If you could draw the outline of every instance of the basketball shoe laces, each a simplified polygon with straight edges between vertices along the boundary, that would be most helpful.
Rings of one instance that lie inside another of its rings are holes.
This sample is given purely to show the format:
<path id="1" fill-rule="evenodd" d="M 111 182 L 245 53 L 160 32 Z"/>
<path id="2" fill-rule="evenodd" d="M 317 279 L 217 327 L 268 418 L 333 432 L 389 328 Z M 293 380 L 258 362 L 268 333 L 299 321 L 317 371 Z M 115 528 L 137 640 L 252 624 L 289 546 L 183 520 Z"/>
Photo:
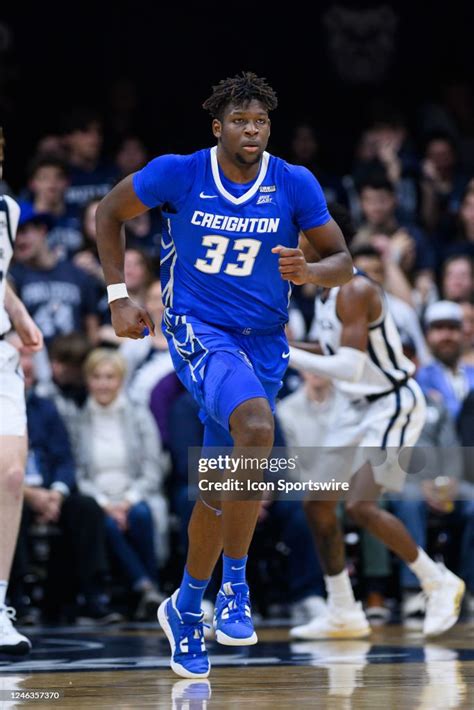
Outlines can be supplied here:
<path id="1" fill-rule="evenodd" d="M 235 622 L 241 622 L 248 623 L 249 619 L 248 615 L 246 613 L 246 607 L 249 603 L 248 597 L 241 592 L 239 592 L 224 604 L 223 604 L 220 612 L 222 612 L 224 608 L 228 608 L 229 616 L 226 621 Z"/>
<path id="2" fill-rule="evenodd" d="M 203 622 L 204 612 L 202 612 L 200 618 L 195 622 L 187 622 L 183 621 L 182 616 L 177 609 L 181 623 L 180 630 L 180 641 L 187 639 L 188 643 L 188 652 L 193 654 L 202 653 L 202 641 L 204 637 L 204 627 L 210 628 L 210 626 Z"/>

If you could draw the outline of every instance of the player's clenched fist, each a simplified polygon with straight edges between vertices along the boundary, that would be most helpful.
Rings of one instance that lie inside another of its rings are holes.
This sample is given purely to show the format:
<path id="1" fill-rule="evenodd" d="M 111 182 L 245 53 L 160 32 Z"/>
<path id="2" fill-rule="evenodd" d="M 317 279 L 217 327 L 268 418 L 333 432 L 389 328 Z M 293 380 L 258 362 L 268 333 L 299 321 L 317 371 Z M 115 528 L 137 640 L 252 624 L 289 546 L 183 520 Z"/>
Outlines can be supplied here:
<path id="1" fill-rule="evenodd" d="M 147 311 L 136 304 L 129 298 L 121 298 L 111 302 L 110 304 L 112 325 L 117 336 L 138 339 L 143 337 L 146 333 L 146 327 L 150 333 L 154 335 L 154 324 L 150 316 Z"/>
<path id="2" fill-rule="evenodd" d="M 309 278 L 309 268 L 303 253 L 301 249 L 297 248 L 288 248 L 279 245 L 273 248 L 271 252 L 279 255 L 279 269 L 281 277 L 285 280 L 292 281 L 295 285 L 300 285 L 308 282 Z"/>

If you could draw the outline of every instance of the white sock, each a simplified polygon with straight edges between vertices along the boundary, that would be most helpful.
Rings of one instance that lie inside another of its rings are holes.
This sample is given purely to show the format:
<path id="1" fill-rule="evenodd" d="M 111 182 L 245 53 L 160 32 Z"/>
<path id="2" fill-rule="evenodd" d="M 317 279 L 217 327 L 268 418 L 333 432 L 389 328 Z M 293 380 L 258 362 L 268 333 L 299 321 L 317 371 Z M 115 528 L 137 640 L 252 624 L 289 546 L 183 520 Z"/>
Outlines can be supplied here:
<path id="1" fill-rule="evenodd" d="M 4 606 L 5 604 L 6 593 L 8 585 L 8 581 L 4 580 L 0 580 L 0 607 Z"/>
<path id="2" fill-rule="evenodd" d="M 422 548 L 418 547 L 418 555 L 413 563 L 409 563 L 408 566 L 411 570 L 418 578 L 423 589 L 428 584 L 437 581 L 441 581 L 443 577 L 442 573 L 436 564 L 426 553 Z"/>
<path id="3" fill-rule="evenodd" d="M 354 596 L 349 575 L 345 568 L 342 572 L 336 575 L 324 577 L 328 596 L 328 601 L 330 605 L 340 607 L 342 606 L 347 608 L 353 606 L 355 602 Z"/>

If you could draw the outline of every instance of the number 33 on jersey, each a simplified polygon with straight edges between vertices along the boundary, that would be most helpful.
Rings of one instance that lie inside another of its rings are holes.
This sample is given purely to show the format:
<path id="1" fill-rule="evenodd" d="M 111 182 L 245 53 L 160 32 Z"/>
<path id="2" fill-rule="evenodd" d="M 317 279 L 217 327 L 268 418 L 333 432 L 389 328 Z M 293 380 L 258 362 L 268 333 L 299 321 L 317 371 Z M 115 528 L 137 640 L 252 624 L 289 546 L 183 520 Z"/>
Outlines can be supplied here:
<path id="1" fill-rule="evenodd" d="M 161 271 L 162 289 L 165 306 L 178 315 L 190 315 L 225 328 L 269 328 L 286 323 L 290 283 L 281 279 L 278 268 L 278 257 L 270 251 L 279 244 L 293 248 L 297 246 L 299 231 L 323 225 L 330 219 L 323 193 L 316 179 L 305 168 L 291 165 L 267 153 L 263 154 L 259 173 L 253 182 L 243 185 L 230 182 L 219 168 L 215 148 L 198 151 L 188 156 L 166 155 L 153 160 L 133 177 L 134 189 L 140 200 L 148 207 L 160 205 L 167 224 L 162 240 Z"/>

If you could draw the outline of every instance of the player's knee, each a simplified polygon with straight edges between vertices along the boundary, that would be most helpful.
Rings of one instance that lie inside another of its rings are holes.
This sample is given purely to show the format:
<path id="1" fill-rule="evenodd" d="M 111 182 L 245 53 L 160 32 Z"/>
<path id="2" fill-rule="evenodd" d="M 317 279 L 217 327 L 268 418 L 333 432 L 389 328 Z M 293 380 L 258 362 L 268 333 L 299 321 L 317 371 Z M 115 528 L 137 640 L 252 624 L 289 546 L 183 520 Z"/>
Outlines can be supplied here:
<path id="1" fill-rule="evenodd" d="M 377 509 L 376 505 L 372 502 L 362 501 L 355 501 L 346 503 L 346 511 L 356 525 L 360 527 L 367 527 Z"/>
<path id="2" fill-rule="evenodd" d="M 24 471 L 23 467 L 17 464 L 10 464 L 5 471 L 0 474 L 0 486 L 4 494 L 16 496 L 20 497 L 23 491 L 24 475 Z"/>
<path id="3" fill-rule="evenodd" d="M 304 502 L 304 507 L 307 518 L 311 521 L 313 528 L 316 529 L 318 535 L 324 536 L 333 532 L 338 526 L 338 520 L 335 507 L 327 504 L 321 501 L 309 500 Z"/>
<path id="4" fill-rule="evenodd" d="M 235 446 L 267 448 L 269 452 L 273 446 L 274 438 L 274 421 L 272 412 L 268 403 L 264 398 L 255 398 L 244 402 L 235 409 L 230 418 L 230 430 Z"/>
<path id="5" fill-rule="evenodd" d="M 274 430 L 273 417 L 255 415 L 257 416 L 248 417 L 245 421 L 240 422 L 232 429 L 232 433 L 235 445 L 249 447 L 261 447 L 271 449 L 274 439 Z"/>

